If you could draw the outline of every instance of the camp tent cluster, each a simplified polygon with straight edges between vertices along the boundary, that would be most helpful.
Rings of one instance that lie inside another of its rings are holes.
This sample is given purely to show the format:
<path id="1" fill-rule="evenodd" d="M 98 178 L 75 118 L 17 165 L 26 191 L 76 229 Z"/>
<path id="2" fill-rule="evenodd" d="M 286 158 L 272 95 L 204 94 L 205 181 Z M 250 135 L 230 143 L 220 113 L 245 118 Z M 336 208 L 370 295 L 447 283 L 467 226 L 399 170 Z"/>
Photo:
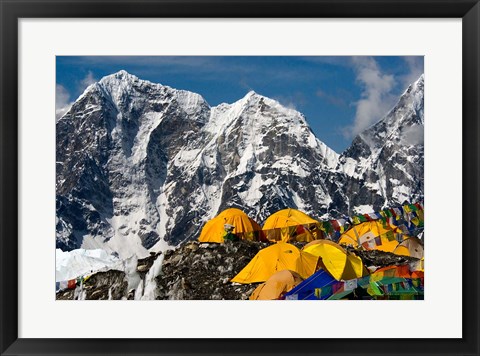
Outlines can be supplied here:
<path id="1" fill-rule="evenodd" d="M 360 247 L 366 250 L 377 250 L 407 256 L 418 258 L 423 258 L 423 243 L 417 238 L 405 234 L 398 227 L 390 225 L 379 220 L 375 221 L 364 222 L 353 226 L 343 234 L 341 236 L 338 242 L 340 245 L 349 246 L 356 248 Z"/>
<path id="2" fill-rule="evenodd" d="M 260 250 L 254 257 L 231 281 L 244 284 L 263 282 L 267 281 L 274 273 L 284 270 L 292 270 L 303 278 L 306 278 L 314 273 L 317 267 L 318 257 L 302 251 L 293 245 L 285 242 L 280 242 Z"/>
<path id="3" fill-rule="evenodd" d="M 205 224 L 200 234 L 199 241 L 204 242 L 223 243 L 227 232 L 226 227 L 232 226 L 234 234 L 240 239 L 262 241 L 304 241 L 309 242 L 319 237 L 319 222 L 306 214 L 295 209 L 285 209 L 277 212 L 268 217 L 262 227 L 241 210 L 234 208 L 230 208 L 225 210 Z"/>
<path id="4" fill-rule="evenodd" d="M 273 244 L 260 250 L 254 257 L 230 282 L 245 284 L 260 283 L 249 299 L 281 299 L 288 295 L 290 299 L 338 299 L 352 292 L 352 286 L 363 286 L 370 296 L 381 297 L 390 294 L 387 286 L 397 283 L 402 286 L 411 286 L 411 273 L 406 277 L 405 273 L 396 280 L 387 280 L 388 284 L 382 284 L 380 279 L 369 274 L 360 257 L 348 250 L 347 246 L 367 250 L 377 250 L 420 259 L 422 264 L 417 264 L 418 269 L 423 271 L 423 243 L 418 238 L 405 235 L 402 230 L 381 220 L 364 222 L 353 226 L 342 234 L 337 242 L 321 238 L 320 228 L 321 223 L 304 213 L 294 209 L 285 209 L 273 214 L 267 219 L 262 227 L 241 210 L 232 208 L 224 211 L 206 223 L 201 232 L 199 242 L 223 243 L 228 233 L 232 232 L 238 239 L 273 242 Z M 423 290 L 403 288 L 405 295 L 423 295 Z M 301 250 L 290 242 L 294 241 L 306 243 Z M 303 291 L 296 294 L 291 291 Z"/>

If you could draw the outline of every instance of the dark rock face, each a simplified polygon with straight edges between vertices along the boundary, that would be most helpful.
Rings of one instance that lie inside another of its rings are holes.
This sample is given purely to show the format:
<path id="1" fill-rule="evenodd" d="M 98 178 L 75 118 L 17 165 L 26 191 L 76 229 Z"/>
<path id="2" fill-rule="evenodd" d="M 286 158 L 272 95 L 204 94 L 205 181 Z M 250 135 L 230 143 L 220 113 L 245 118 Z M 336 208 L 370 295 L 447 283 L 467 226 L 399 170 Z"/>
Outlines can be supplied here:
<path id="1" fill-rule="evenodd" d="M 57 293 L 56 300 L 72 300 L 76 299 L 97 300 L 121 300 L 127 293 L 127 286 L 128 284 L 125 279 L 125 272 L 114 270 L 108 270 L 110 271 L 94 273 L 85 283 L 82 290 L 78 287 L 72 290 L 68 290 Z"/>
<path id="2" fill-rule="evenodd" d="M 201 96 L 141 80 L 122 71 L 105 78 L 89 87 L 57 125 L 57 237 L 57 247 L 65 250 L 100 247 L 127 257 L 134 253 L 141 257 L 148 255 L 148 249 L 159 250 L 163 240 L 172 245 L 197 238 L 203 224 L 225 208 L 238 207 L 261 223 L 272 213 L 288 207 L 301 209 L 315 218 L 335 218 L 355 212 L 356 206 L 369 205 L 374 209 L 423 198 L 423 77 L 404 94 L 396 107 L 380 122 L 359 135 L 348 150 L 339 156 L 313 135 L 302 114 L 282 106 L 278 102 L 251 92 L 236 103 L 210 107 Z"/>
<path id="3" fill-rule="evenodd" d="M 351 252 L 352 252 L 362 259 L 363 264 L 366 266 L 385 267 L 394 265 L 398 266 L 405 265 L 419 261 L 420 260 L 414 257 L 397 255 L 395 254 L 378 250 L 364 250 L 360 249 L 346 248 Z"/>
<path id="4" fill-rule="evenodd" d="M 227 240 L 225 244 L 215 244 L 191 242 L 174 251 L 168 251 L 163 262 L 162 273 L 156 278 L 159 292 L 159 299 L 169 299 L 178 300 L 182 299 L 195 300 L 223 300 L 247 299 L 257 285 L 243 285 L 233 284 L 228 282 L 245 267 L 261 248 L 268 246 L 268 244 L 245 241 L 232 242 Z"/>

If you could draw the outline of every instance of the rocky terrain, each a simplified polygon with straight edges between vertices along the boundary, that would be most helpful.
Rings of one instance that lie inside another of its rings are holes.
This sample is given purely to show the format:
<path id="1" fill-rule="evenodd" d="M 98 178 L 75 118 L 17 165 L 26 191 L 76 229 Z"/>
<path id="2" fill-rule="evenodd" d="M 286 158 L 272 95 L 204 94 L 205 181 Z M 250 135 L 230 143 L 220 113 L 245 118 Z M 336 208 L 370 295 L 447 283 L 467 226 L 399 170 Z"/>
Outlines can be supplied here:
<path id="1" fill-rule="evenodd" d="M 156 278 L 159 289 L 159 295 L 157 299 L 185 299 L 202 300 L 215 299 L 220 300 L 247 299 L 256 286 L 250 285 L 233 284 L 229 281 L 245 267 L 261 248 L 268 247 L 268 243 L 254 243 L 246 241 L 235 242 L 227 241 L 223 244 L 191 242 L 174 251 L 168 251 L 165 257 L 161 274 Z"/>
<path id="2" fill-rule="evenodd" d="M 169 250 L 165 254 L 161 269 L 154 279 L 155 299 L 190 300 L 247 300 L 258 284 L 248 284 L 244 285 L 230 282 L 233 277 L 245 267 L 261 248 L 268 247 L 268 243 L 241 241 L 234 242 L 228 241 L 222 244 L 190 242 L 174 250 Z M 111 270 L 97 273 L 88 279 L 82 287 L 57 293 L 57 300 L 86 299 L 104 300 L 111 299 L 139 299 L 137 290 L 128 290 L 128 284 L 125 272 Z M 361 258 L 365 266 L 382 267 L 392 265 L 405 265 L 419 260 L 415 258 L 395 255 L 387 252 L 377 251 L 364 251 L 349 249 Z M 141 275 L 143 285 L 145 285 L 147 275 L 160 254 L 138 261 L 137 270 Z M 296 243 L 297 247 L 301 248 L 304 243 Z"/>

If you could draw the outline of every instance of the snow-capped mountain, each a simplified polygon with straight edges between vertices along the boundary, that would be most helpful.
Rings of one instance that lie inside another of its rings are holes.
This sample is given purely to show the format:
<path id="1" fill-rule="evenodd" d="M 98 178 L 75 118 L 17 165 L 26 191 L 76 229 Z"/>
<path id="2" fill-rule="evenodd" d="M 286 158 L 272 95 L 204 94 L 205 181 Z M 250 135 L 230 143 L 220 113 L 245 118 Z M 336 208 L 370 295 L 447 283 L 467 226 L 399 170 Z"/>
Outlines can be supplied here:
<path id="1" fill-rule="evenodd" d="M 417 81 L 409 86 L 393 109 L 382 119 L 355 137 L 351 145 L 340 157 L 336 173 L 330 176 L 331 187 L 330 191 L 338 192 L 333 196 L 335 209 L 350 214 L 377 211 L 385 207 L 401 205 L 405 202 L 423 201 L 424 185 L 424 74 Z"/>
<path id="2" fill-rule="evenodd" d="M 77 248 L 103 248 L 127 257 L 134 253 L 141 257 L 148 255 L 147 250 L 160 250 L 197 237 L 203 223 L 227 207 L 239 207 L 260 223 L 273 212 L 286 207 L 298 208 L 316 217 L 350 213 L 353 207 L 363 205 L 382 206 L 391 202 L 423 196 L 423 144 L 411 140 L 420 139 L 416 126 L 423 128 L 423 77 L 403 95 L 398 105 L 380 122 L 357 137 L 350 148 L 340 156 L 315 137 L 301 113 L 283 106 L 276 101 L 252 92 L 233 104 L 221 104 L 212 108 L 200 95 L 141 80 L 124 70 L 104 78 L 87 88 L 57 124 L 57 247 L 66 250 Z"/>

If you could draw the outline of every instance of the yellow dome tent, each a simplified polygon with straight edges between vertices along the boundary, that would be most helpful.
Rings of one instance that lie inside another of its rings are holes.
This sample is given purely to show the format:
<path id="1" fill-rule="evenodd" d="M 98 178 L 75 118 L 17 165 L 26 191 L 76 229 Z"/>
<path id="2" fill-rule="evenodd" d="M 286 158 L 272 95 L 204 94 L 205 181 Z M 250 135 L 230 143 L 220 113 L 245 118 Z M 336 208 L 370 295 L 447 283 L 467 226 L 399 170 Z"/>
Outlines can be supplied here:
<path id="1" fill-rule="evenodd" d="M 199 241 L 204 242 L 224 243 L 225 225 L 229 225 L 234 226 L 233 233 L 242 239 L 254 240 L 256 236 L 262 236 L 261 228 L 259 224 L 257 223 L 241 210 L 234 208 L 230 208 L 225 210 L 214 218 L 206 222 L 200 234 Z"/>
<path id="2" fill-rule="evenodd" d="M 316 238 L 317 233 L 311 231 L 318 231 L 320 223 L 306 214 L 298 210 L 289 208 L 279 211 L 269 216 L 266 220 L 263 226 L 264 231 L 268 240 L 273 241 L 280 241 L 287 242 L 291 240 L 310 242 Z"/>
<path id="3" fill-rule="evenodd" d="M 384 227 L 381 221 L 377 220 L 378 221 L 369 221 L 353 226 L 343 234 L 341 236 L 338 242 L 341 245 L 351 245 L 354 247 L 361 245 L 368 250 L 379 250 L 392 253 L 399 243 L 394 236 L 398 229 L 393 230 L 390 226 Z"/>
<path id="4" fill-rule="evenodd" d="M 293 271 L 287 270 L 282 270 L 272 275 L 266 282 L 259 285 L 253 292 L 249 299 L 252 300 L 273 300 L 278 299 L 285 293 L 289 291 L 302 282 L 303 280 L 300 275 Z"/>
<path id="5" fill-rule="evenodd" d="M 323 239 L 318 239 L 314 240 L 306 244 L 302 247 L 302 250 L 304 250 L 309 247 L 314 245 L 322 243 L 322 241 L 326 241 Z"/>
<path id="6" fill-rule="evenodd" d="M 369 274 L 365 268 L 364 268 L 362 260 L 357 256 L 346 251 L 340 245 L 328 240 L 318 240 L 318 243 L 307 246 L 302 250 L 308 253 L 321 258 L 325 269 L 337 280 L 347 280 L 359 278 Z"/>
<path id="7" fill-rule="evenodd" d="M 231 281 L 232 282 L 247 284 L 252 283 L 263 282 L 270 278 L 276 272 L 284 270 L 291 270 L 297 273 L 304 279 L 308 277 L 314 273 L 316 269 L 318 258 L 306 252 L 301 252 L 296 246 L 283 242 L 279 242 L 261 250 L 254 257 Z"/>
<path id="8" fill-rule="evenodd" d="M 414 237 L 410 237 L 408 238 L 407 238 L 397 246 L 393 252 L 394 254 L 414 257 L 420 259 L 424 257 L 424 250 L 423 246 L 421 242 L 418 238 Z"/>

